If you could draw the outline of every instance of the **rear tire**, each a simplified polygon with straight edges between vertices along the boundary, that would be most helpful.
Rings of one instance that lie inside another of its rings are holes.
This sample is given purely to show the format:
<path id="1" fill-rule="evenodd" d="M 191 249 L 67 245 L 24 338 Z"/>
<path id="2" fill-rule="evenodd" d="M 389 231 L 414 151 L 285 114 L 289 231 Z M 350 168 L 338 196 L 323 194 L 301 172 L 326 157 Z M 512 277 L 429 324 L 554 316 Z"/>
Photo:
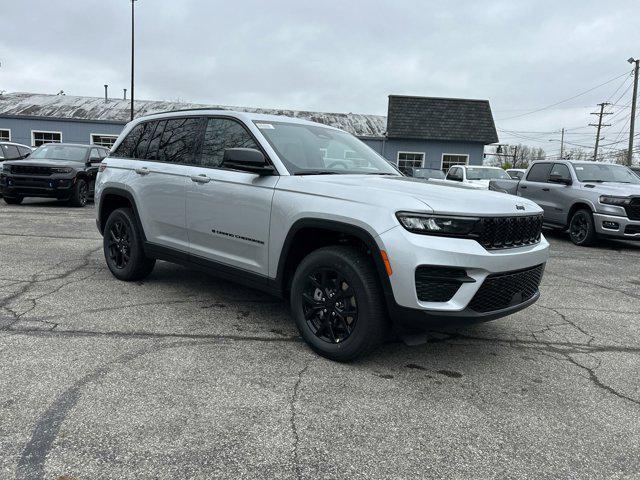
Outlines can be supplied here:
<path id="1" fill-rule="evenodd" d="M 77 207 L 84 207 L 88 201 L 89 195 L 89 187 L 87 182 L 83 179 L 77 179 L 75 183 L 71 197 L 69 201 L 72 206 Z"/>
<path id="2" fill-rule="evenodd" d="M 144 254 L 142 235 L 138 228 L 132 211 L 127 208 L 119 208 L 110 214 L 106 222 L 103 233 L 103 248 L 106 262 L 112 274 L 117 278 L 124 281 L 134 281 L 143 279 L 151 273 L 155 265 L 155 259 L 149 258 Z"/>
<path id="3" fill-rule="evenodd" d="M 569 225 L 569 234 L 572 242 L 576 245 L 586 247 L 594 245 L 596 243 L 597 237 L 592 212 L 586 209 L 580 209 L 575 212 L 571 218 Z"/>
<path id="4" fill-rule="evenodd" d="M 13 205 L 17 205 L 21 204 L 24 198 L 22 197 L 4 197 L 4 200 L 6 204 Z"/>
<path id="5" fill-rule="evenodd" d="M 313 350 L 324 357 L 337 361 L 349 361 L 369 353 L 382 342 L 388 325 L 383 292 L 375 269 L 370 258 L 355 248 L 339 246 L 332 246 L 315 250 L 302 260 L 293 277 L 291 292 L 291 306 L 293 317 L 302 336 Z"/>

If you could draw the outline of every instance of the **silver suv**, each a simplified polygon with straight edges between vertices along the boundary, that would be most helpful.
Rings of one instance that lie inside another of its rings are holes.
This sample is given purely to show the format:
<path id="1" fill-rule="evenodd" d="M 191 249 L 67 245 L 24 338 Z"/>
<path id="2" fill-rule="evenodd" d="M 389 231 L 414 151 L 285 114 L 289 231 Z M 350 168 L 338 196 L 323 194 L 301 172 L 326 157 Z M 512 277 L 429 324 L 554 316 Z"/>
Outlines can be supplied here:
<path id="1" fill-rule="evenodd" d="M 157 259 L 193 266 L 290 300 L 292 315 L 303 337 L 317 353 L 344 362 L 371 350 L 382 340 L 390 324 L 402 332 L 495 319 L 529 306 L 539 298 L 538 288 L 548 256 L 548 244 L 541 233 L 542 210 L 531 201 L 493 192 L 464 190 L 426 183 L 406 177 L 354 136 L 334 128 L 298 119 L 228 111 L 192 110 L 147 116 L 129 123 L 102 164 L 96 185 L 97 225 L 103 235 L 105 260 L 113 275 L 122 280 L 138 280 L 150 274 Z"/>

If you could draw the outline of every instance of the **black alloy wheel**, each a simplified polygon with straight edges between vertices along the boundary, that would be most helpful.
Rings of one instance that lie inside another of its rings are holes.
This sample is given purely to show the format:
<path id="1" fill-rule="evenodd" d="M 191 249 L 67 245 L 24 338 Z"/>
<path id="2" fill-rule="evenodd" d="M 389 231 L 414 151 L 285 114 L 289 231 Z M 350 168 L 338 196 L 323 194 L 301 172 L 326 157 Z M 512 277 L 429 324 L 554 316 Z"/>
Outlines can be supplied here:
<path id="1" fill-rule="evenodd" d="M 111 224 L 109 229 L 108 250 L 110 259 L 114 267 L 121 270 L 125 268 L 128 264 L 131 256 L 131 242 L 130 233 L 128 228 L 123 221 L 117 220 Z"/>
<path id="2" fill-rule="evenodd" d="M 591 212 L 585 209 L 576 211 L 570 220 L 569 231 L 570 237 L 573 243 L 579 246 L 589 246 L 596 242 L 596 236 L 593 218 Z"/>
<path id="3" fill-rule="evenodd" d="M 356 325 L 358 318 L 358 307 L 355 292 L 344 277 L 337 271 L 330 268 L 317 268 L 307 276 L 302 292 L 304 318 L 311 332 L 322 341 L 335 344 L 345 341 L 351 334 Z"/>

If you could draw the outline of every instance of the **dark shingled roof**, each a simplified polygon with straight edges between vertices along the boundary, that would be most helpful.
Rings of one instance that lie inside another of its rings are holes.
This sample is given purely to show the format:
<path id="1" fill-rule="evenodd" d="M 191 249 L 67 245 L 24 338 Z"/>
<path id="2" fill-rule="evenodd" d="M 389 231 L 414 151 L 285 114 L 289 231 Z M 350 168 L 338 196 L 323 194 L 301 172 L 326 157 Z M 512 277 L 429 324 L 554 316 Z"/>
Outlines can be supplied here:
<path id="1" fill-rule="evenodd" d="M 487 144 L 498 142 L 498 138 L 490 106 L 488 100 L 480 100 L 445 98 L 389 95 L 387 126 L 388 138 L 423 140 L 476 142 Z"/>

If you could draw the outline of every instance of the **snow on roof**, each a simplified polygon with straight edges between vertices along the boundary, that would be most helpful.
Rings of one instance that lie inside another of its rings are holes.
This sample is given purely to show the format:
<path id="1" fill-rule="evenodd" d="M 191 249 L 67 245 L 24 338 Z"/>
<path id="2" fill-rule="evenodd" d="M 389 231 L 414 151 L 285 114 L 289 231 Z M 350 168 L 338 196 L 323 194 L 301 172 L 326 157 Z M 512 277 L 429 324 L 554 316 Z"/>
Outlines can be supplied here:
<path id="1" fill-rule="evenodd" d="M 130 120 L 130 100 L 110 99 L 105 102 L 104 98 L 63 95 L 37 94 L 17 92 L 0 94 L 0 116 L 17 116 L 109 122 L 125 124 Z M 383 137 L 386 131 L 386 116 L 345 113 L 330 113 L 276 109 L 250 108 L 163 101 L 135 100 L 134 105 L 136 117 L 167 111 L 196 108 L 203 108 L 285 116 L 304 119 L 332 126 L 361 137 Z"/>

